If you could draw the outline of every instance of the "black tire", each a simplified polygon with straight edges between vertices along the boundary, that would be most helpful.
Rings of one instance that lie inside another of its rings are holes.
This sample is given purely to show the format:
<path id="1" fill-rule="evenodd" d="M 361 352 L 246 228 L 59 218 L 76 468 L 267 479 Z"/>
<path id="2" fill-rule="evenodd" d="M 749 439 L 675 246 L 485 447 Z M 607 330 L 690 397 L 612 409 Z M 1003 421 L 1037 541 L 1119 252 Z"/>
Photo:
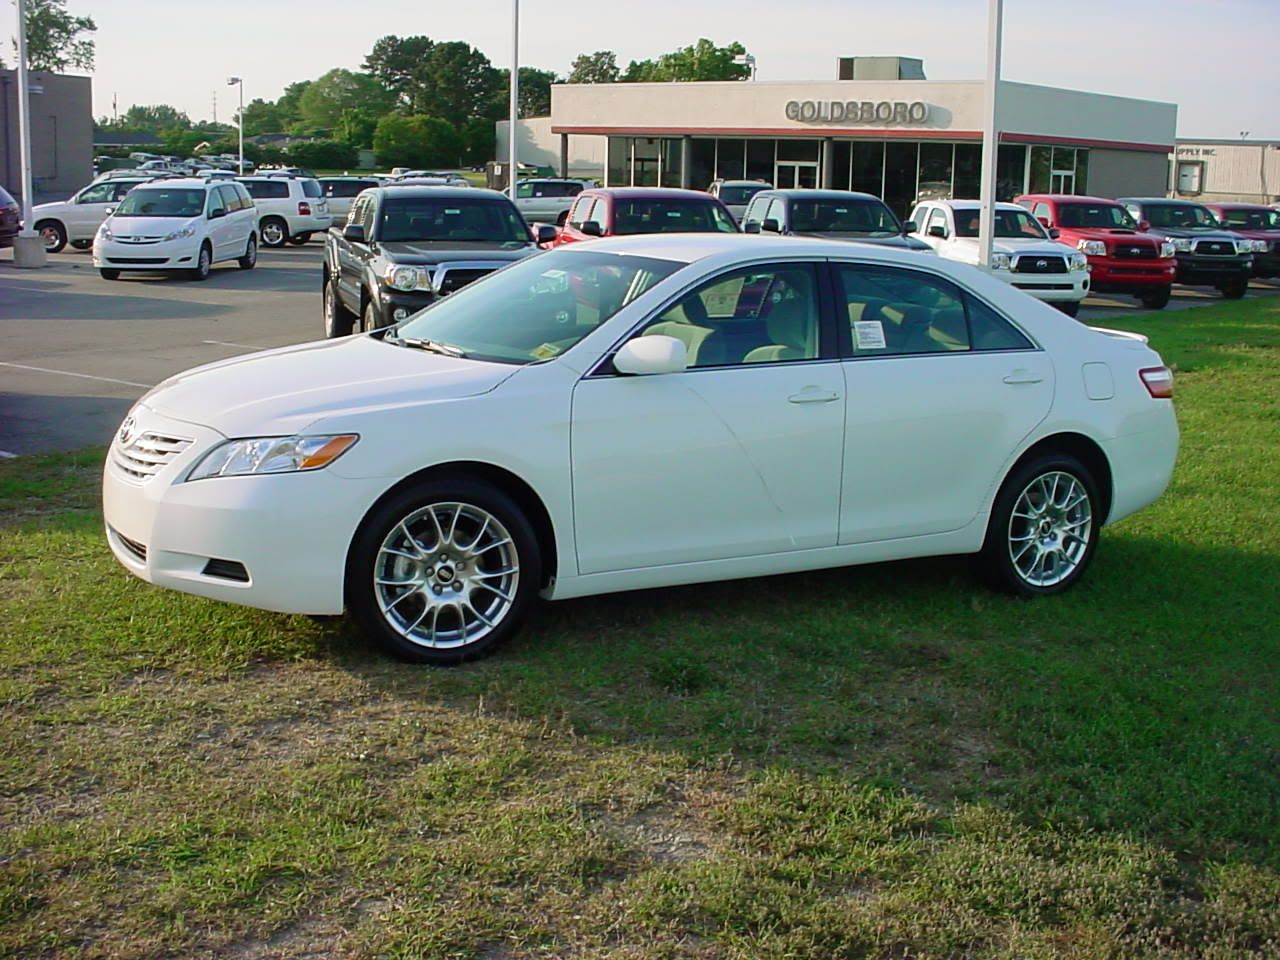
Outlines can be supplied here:
<path id="1" fill-rule="evenodd" d="M 563 227 L 567 221 L 569 211 L 566 210 L 559 214 L 556 221 L 556 226 Z"/>
<path id="2" fill-rule="evenodd" d="M 255 235 L 251 233 L 248 239 L 244 256 L 238 258 L 237 262 L 240 268 L 244 270 L 249 270 L 255 267 L 257 260 L 257 240 Z"/>
<path id="3" fill-rule="evenodd" d="M 117 281 L 120 277 L 121 272 L 119 269 L 104 268 L 100 269 L 100 274 L 103 279 L 110 281 Z"/>
<path id="4" fill-rule="evenodd" d="M 67 234 L 63 224 L 55 220 L 46 220 L 35 223 L 35 232 L 44 238 L 46 253 L 52 254 L 60 252 L 67 245 Z"/>
<path id="5" fill-rule="evenodd" d="M 1248 286 L 1248 280 L 1243 278 L 1238 278 L 1226 282 L 1218 287 L 1224 298 L 1233 300 L 1243 298 L 1247 292 Z"/>
<path id="6" fill-rule="evenodd" d="M 1157 310 L 1164 309 L 1170 301 L 1171 295 L 1171 287 L 1164 287 L 1159 290 L 1142 294 L 1139 298 L 1144 307 L 1148 309 Z"/>
<path id="7" fill-rule="evenodd" d="M 70 240 L 70 245 L 73 249 L 80 250 L 86 250 L 91 249 L 93 241 L 91 240 Z"/>
<path id="8" fill-rule="evenodd" d="M 1097 482 L 1089 470 L 1076 458 L 1066 453 L 1045 453 L 1021 465 L 1007 477 L 994 502 L 983 547 L 975 559 L 980 576 L 994 589 L 1026 597 L 1045 596 L 1066 590 L 1083 575 L 1094 555 L 1102 521 Z M 1041 557 L 1057 553 L 1063 561 L 1045 561 L 1043 574 L 1039 573 Z M 1046 513 L 1037 514 L 1036 498 Z M 1085 500 L 1075 501 L 1081 490 Z M 1015 511 L 1021 500 L 1024 509 Z M 1046 503 L 1044 493 L 1052 491 Z M 1027 551 L 1037 551 L 1028 559 Z"/>
<path id="9" fill-rule="evenodd" d="M 308 232 L 291 236 L 287 241 L 291 244 L 300 246 L 305 244 L 310 241 L 312 233 Z"/>
<path id="10" fill-rule="evenodd" d="M 197 266 L 188 273 L 192 280 L 199 281 L 207 280 L 210 275 L 212 266 L 212 253 L 210 245 L 207 242 L 201 245 L 197 258 Z"/>
<path id="11" fill-rule="evenodd" d="M 259 233 L 261 244 L 269 248 L 279 248 L 285 246 L 289 238 L 289 234 L 286 222 L 281 217 L 266 217 L 259 223 Z"/>
<path id="12" fill-rule="evenodd" d="M 418 484 L 386 499 L 367 516 L 355 536 L 348 557 L 345 582 L 347 608 L 363 631 L 395 657 L 417 663 L 452 665 L 486 654 L 518 632 L 541 583 L 541 557 L 535 532 L 520 508 L 502 491 L 482 481 L 460 476 Z M 480 545 L 478 550 L 467 547 L 473 537 Z"/>
<path id="13" fill-rule="evenodd" d="M 1060 301 L 1053 304 L 1057 309 L 1066 315 L 1075 318 L 1078 314 L 1080 305 L 1080 301 Z"/>
<path id="14" fill-rule="evenodd" d="M 342 304 L 337 290 L 336 281 L 327 279 L 322 290 L 322 296 L 325 326 L 325 334 L 327 338 L 335 338 L 350 335 L 353 331 L 355 315 Z"/>
<path id="15" fill-rule="evenodd" d="M 360 332 L 370 332 L 378 328 L 378 320 L 377 313 L 372 298 L 366 300 L 362 309 L 359 326 Z"/>

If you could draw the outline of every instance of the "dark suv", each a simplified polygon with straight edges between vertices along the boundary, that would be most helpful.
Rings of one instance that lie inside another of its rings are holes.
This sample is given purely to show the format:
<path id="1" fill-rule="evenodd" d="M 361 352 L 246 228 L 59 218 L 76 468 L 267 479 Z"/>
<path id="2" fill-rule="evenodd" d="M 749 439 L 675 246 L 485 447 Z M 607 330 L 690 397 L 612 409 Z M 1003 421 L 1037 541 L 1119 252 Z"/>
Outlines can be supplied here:
<path id="1" fill-rule="evenodd" d="M 888 246 L 928 253 L 935 252 L 928 244 L 908 234 L 916 229 L 914 224 L 903 224 L 881 200 L 873 195 L 849 191 L 802 189 L 771 189 L 758 192 L 751 199 L 743 215 L 742 226 L 745 233 L 776 233 L 784 235 L 819 237 Z"/>
<path id="2" fill-rule="evenodd" d="M 1204 206 L 1195 202 L 1162 198 L 1119 198 L 1119 202 L 1149 235 L 1169 241 L 1173 244 L 1177 265 L 1176 278 L 1178 283 L 1186 285 L 1213 286 L 1229 299 L 1244 297 L 1253 267 L 1253 241 L 1222 228 L 1217 217 Z"/>

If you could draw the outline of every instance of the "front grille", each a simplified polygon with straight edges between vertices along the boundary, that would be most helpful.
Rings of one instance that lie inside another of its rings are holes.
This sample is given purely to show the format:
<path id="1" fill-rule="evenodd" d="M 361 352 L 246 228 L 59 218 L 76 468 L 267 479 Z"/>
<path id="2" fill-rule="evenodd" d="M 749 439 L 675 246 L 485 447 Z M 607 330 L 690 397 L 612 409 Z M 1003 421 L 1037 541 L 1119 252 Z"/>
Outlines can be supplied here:
<path id="1" fill-rule="evenodd" d="M 123 548 L 141 562 L 145 563 L 147 558 L 147 549 L 146 545 L 126 537 L 114 528 L 110 528 L 112 533 Z"/>
<path id="2" fill-rule="evenodd" d="M 1154 246 L 1147 246 L 1124 244 L 1117 244 L 1114 248 L 1114 256 L 1118 258 L 1133 259 L 1158 259 L 1159 252 Z"/>
<path id="3" fill-rule="evenodd" d="M 1063 257 L 1050 255 L 1029 255 L 1018 256 L 1015 260 L 1012 268 L 1013 272 L 1045 274 L 1056 273 L 1067 273 L 1066 261 Z"/>
<path id="4" fill-rule="evenodd" d="M 124 257 L 108 257 L 107 262 L 115 264 L 128 264 L 137 265 L 160 264 L 166 263 L 168 258 L 164 257 L 152 258 Z"/>
<path id="5" fill-rule="evenodd" d="M 1114 267 L 1111 271 L 1112 274 L 1117 275 L 1149 276 L 1158 277 L 1164 276 L 1164 271 L 1158 268 L 1130 267 Z"/>
<path id="6" fill-rule="evenodd" d="M 450 293 L 491 272 L 492 268 L 459 268 L 445 270 L 438 284 L 438 291 L 441 295 Z"/>
<path id="7" fill-rule="evenodd" d="M 145 432 L 123 446 L 117 442 L 113 447 L 113 462 L 117 468 L 132 478 L 144 481 L 153 476 L 193 442 L 190 438 L 177 437 L 149 432 Z"/>
<path id="8" fill-rule="evenodd" d="M 1196 243 L 1195 248 L 1195 253 L 1199 255 L 1220 256 L 1234 256 L 1236 252 L 1234 243 L 1225 241 L 1219 241 L 1203 240 Z"/>
<path id="9" fill-rule="evenodd" d="M 1063 291 L 1068 291 L 1072 289 L 1072 284 L 1068 283 L 1031 283 L 1017 282 L 1013 285 L 1020 290 Z"/>

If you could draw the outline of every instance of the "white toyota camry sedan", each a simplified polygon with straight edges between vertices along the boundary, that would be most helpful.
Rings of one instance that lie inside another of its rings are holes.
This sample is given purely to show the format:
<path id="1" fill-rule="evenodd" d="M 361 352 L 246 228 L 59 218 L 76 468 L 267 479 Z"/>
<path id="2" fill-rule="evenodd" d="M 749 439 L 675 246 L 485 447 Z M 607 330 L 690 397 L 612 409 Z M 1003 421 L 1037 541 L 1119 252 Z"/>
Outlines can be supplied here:
<path id="1" fill-rule="evenodd" d="M 150 583 L 274 611 L 351 615 L 396 656 L 445 664 L 486 652 L 518 629 L 533 601 L 932 555 L 973 554 L 990 584 L 1029 597 L 1062 591 L 1082 577 L 1104 527 L 1154 501 L 1170 480 L 1178 443 L 1170 372 L 1140 336 L 1087 327 L 972 267 L 906 252 L 829 241 L 665 234 L 572 245 L 515 263 L 385 330 L 264 352 L 194 369 L 160 384 L 133 407 L 113 442 L 104 472 L 105 533 L 119 562 Z"/>

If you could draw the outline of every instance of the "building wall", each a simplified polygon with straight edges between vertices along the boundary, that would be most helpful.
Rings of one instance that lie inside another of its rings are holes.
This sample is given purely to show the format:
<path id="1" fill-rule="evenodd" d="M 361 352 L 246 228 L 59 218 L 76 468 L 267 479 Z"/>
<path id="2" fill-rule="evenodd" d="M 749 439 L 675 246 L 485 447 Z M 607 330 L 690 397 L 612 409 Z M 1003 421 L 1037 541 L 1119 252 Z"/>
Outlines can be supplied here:
<path id="1" fill-rule="evenodd" d="M 560 135 L 552 131 L 552 121 L 550 116 L 517 121 L 519 162 L 548 166 L 560 173 Z M 604 175 L 607 141 L 600 136 L 569 136 L 569 176 L 596 179 L 601 179 Z M 496 159 L 504 163 L 508 157 L 508 120 L 496 123 Z"/>
<path id="2" fill-rule="evenodd" d="M 1169 168 L 1166 186 L 1170 196 L 1205 201 L 1238 201 L 1271 203 L 1280 201 L 1280 143 L 1264 141 L 1247 141 L 1179 140 L 1174 154 L 1169 154 Z M 1201 184 L 1199 192 L 1179 191 L 1178 163 L 1199 163 Z"/>
<path id="3" fill-rule="evenodd" d="M 1099 149 L 1090 150 L 1088 189 L 1090 195 L 1108 198 L 1123 196 L 1164 196 L 1168 175 L 1168 165 L 1166 156 L 1160 154 L 1145 152 Z"/>
<path id="4" fill-rule="evenodd" d="M 30 83 L 43 89 L 31 95 L 33 193 L 35 202 L 68 196 L 91 181 L 93 128 L 91 80 L 86 77 L 31 72 Z M 0 127 L 5 133 L 0 150 L 0 182 L 16 197 L 21 193 L 20 150 L 16 70 L 0 71 Z"/>

